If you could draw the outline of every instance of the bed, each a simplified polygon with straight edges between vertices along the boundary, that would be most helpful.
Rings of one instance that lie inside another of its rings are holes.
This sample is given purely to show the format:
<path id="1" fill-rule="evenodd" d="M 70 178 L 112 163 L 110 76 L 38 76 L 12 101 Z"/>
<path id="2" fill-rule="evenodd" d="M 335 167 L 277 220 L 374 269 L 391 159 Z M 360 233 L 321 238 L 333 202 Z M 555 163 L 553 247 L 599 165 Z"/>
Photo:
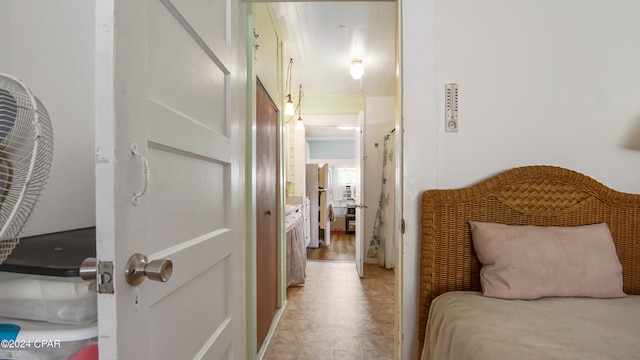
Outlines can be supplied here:
<path id="1" fill-rule="evenodd" d="M 640 295 L 640 195 L 617 192 L 578 172 L 553 166 L 527 166 L 508 170 L 467 188 L 452 190 L 430 190 L 423 193 L 422 200 L 418 333 L 423 359 L 624 359 L 640 357 Z M 527 233 L 526 251 L 509 236 Z M 593 240 L 596 251 L 581 242 L 584 236 Z M 575 234 L 579 232 L 570 242 L 564 240 L 567 233 Z M 578 251 L 564 249 L 573 243 Z M 555 264 L 543 263 L 554 257 Z M 504 274 L 513 270 L 517 277 Z M 504 259 L 505 253 L 516 257 Z M 539 259 L 544 259 L 538 263 L 527 262 Z"/>

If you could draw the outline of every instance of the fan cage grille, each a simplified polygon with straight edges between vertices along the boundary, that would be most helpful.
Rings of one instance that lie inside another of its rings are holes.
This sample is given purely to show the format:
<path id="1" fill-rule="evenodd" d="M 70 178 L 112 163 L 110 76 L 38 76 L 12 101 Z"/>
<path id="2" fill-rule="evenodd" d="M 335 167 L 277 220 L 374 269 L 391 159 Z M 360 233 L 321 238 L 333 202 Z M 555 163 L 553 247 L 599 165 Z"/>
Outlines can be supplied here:
<path id="1" fill-rule="evenodd" d="M 9 75 L 0 74 L 0 223 L 2 227 L 0 231 L 0 265 L 4 262 L 19 241 L 19 235 L 30 217 L 48 178 L 51 166 L 53 151 L 53 130 L 47 110 L 43 105 L 31 92 L 23 82 Z"/>

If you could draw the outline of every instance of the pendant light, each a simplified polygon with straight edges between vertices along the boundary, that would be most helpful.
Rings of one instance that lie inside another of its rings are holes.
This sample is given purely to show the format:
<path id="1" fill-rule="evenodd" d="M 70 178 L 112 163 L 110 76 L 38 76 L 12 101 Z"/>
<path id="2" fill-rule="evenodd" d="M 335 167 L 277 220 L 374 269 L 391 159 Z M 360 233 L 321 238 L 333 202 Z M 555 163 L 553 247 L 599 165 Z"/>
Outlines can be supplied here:
<path id="1" fill-rule="evenodd" d="M 293 59 L 291 58 L 288 66 L 287 73 L 287 81 L 286 85 L 287 85 L 286 91 L 284 91 L 288 94 L 286 95 L 287 99 L 285 106 L 284 115 L 288 116 L 292 116 L 295 115 L 295 111 L 293 103 L 291 99 L 291 75 Z"/>

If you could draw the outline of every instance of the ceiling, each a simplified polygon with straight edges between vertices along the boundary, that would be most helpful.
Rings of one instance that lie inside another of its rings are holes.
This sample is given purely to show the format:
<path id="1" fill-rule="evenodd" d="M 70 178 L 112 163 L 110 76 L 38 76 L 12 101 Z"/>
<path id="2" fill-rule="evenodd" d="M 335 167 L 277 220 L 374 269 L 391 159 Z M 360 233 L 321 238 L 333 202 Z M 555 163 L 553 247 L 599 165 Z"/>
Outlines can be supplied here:
<path id="1" fill-rule="evenodd" d="M 280 25 L 285 59 L 293 59 L 291 82 L 291 94 L 297 97 L 298 87 L 301 83 L 304 96 L 345 96 L 372 95 L 395 96 L 395 1 L 334 1 L 292 2 L 271 2 L 276 19 Z M 306 137 L 352 137 L 354 133 L 335 129 L 335 125 L 316 124 L 305 118 Z M 361 80 L 354 80 L 348 72 L 353 58 L 361 58 L 365 72 Z"/>

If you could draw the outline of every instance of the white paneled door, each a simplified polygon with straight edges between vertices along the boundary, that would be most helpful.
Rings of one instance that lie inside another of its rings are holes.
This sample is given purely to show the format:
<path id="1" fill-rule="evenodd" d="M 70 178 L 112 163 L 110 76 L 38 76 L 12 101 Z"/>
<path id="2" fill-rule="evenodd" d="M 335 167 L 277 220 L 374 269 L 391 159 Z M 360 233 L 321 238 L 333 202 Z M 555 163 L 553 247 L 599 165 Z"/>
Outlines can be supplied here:
<path id="1" fill-rule="evenodd" d="M 245 8 L 239 0 L 101 0 L 96 2 L 96 140 L 97 256 L 100 262 L 113 262 L 114 294 L 98 294 L 100 359 L 245 359 L 244 278 L 244 229 L 243 132 L 246 105 Z M 150 260 L 171 259 L 174 273 L 166 283 L 148 278 L 138 285 L 128 285 L 124 275 L 127 262 L 134 253 L 145 254 Z"/>
<path id="2" fill-rule="evenodd" d="M 365 154 L 364 147 L 365 129 L 365 123 L 364 112 L 360 110 L 357 121 L 358 125 L 355 130 L 356 178 L 357 182 L 354 197 L 356 204 L 356 226 L 355 239 L 356 253 L 355 255 L 357 271 L 360 277 L 364 277 L 364 271 L 363 264 L 365 256 L 365 244 L 363 240 L 364 228 L 363 228 L 366 205 L 363 203 L 364 199 L 365 179 L 363 175 L 365 172 Z"/>

